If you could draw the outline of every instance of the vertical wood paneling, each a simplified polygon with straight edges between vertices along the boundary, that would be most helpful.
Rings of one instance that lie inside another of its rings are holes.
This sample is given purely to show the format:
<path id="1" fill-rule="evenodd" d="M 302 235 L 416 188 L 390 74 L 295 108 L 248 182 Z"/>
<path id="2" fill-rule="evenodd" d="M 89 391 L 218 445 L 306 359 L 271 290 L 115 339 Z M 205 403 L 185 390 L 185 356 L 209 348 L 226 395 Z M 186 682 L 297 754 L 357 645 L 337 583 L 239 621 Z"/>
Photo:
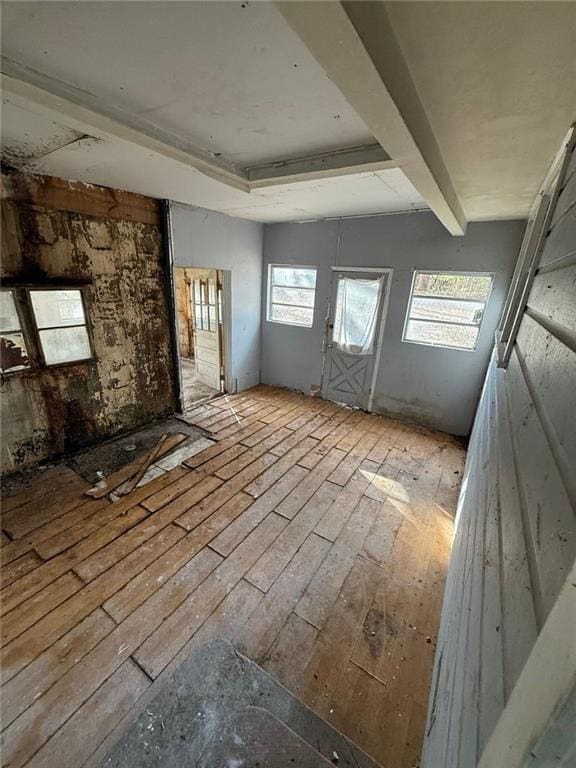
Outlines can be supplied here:
<path id="1" fill-rule="evenodd" d="M 508 368 L 499 370 L 491 361 L 474 425 L 458 508 L 458 521 L 445 594 L 422 762 L 422 768 L 472 768 L 477 765 L 576 558 L 576 524 L 574 467 L 576 463 L 576 271 L 573 258 L 576 253 L 576 185 L 574 178 L 576 159 L 572 157 L 544 244 L 541 259 Z"/>

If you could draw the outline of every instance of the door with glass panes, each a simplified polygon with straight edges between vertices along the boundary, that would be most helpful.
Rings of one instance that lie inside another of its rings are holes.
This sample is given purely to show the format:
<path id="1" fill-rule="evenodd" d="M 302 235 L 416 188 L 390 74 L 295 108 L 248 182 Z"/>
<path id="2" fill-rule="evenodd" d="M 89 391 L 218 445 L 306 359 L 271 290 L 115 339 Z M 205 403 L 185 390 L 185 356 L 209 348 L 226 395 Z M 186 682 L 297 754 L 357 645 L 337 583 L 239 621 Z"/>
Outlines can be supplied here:
<path id="1" fill-rule="evenodd" d="M 190 295 L 192 307 L 194 351 L 197 375 L 199 380 L 214 389 L 221 390 L 221 300 L 222 292 L 217 270 L 194 270 L 194 275 L 190 285 Z"/>
<path id="2" fill-rule="evenodd" d="M 368 409 L 370 405 L 373 378 L 377 355 L 382 314 L 388 285 L 388 273 L 343 271 L 333 273 L 332 296 L 327 321 L 322 386 L 322 396 L 326 399 Z"/>

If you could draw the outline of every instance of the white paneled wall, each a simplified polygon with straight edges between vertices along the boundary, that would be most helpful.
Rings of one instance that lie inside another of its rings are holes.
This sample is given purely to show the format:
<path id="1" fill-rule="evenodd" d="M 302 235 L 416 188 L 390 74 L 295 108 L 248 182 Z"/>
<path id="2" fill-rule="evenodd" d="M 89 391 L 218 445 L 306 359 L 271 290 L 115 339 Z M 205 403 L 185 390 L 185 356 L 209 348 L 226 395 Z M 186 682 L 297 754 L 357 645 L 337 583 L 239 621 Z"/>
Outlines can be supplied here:
<path id="1" fill-rule="evenodd" d="M 567 577 L 576 557 L 576 157 L 573 152 L 544 242 L 540 261 L 507 370 L 496 368 L 495 357 L 491 361 L 471 439 L 459 505 L 456 532 L 445 596 L 422 761 L 423 768 L 472 768 L 476 766 Z M 540 743 L 534 739 L 532 765 L 548 765 L 543 758 L 538 763 Z"/>

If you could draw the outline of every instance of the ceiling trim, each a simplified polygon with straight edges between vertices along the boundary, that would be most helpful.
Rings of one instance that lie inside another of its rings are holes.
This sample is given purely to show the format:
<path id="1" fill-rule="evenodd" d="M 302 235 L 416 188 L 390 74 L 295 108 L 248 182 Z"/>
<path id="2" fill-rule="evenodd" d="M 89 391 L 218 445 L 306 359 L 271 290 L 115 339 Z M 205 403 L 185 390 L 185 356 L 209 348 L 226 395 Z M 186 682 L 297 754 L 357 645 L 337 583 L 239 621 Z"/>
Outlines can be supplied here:
<path id="1" fill-rule="evenodd" d="M 223 158 L 216 158 L 174 135 L 129 114 L 96 101 L 91 95 L 8 60 L 2 56 L 1 90 L 14 104 L 24 107 L 33 104 L 55 122 L 60 122 L 80 133 L 82 141 L 99 140 L 117 140 L 126 141 L 187 165 L 222 183 L 247 193 L 254 189 L 283 185 L 299 182 L 399 167 L 379 144 L 375 144 L 342 149 L 242 168 L 229 163 Z M 34 159 L 26 164 L 31 169 L 34 164 Z M 58 152 L 58 147 L 49 153 Z"/>
<path id="2" fill-rule="evenodd" d="M 279 1 L 275 3 L 280 12 L 379 142 L 392 157 L 446 228 L 454 235 L 464 235 L 467 222 L 403 55 L 383 3 Z"/>
<path id="3" fill-rule="evenodd" d="M 261 188 L 286 183 L 319 179 L 394 168 L 398 167 L 397 161 L 392 160 L 380 144 L 370 144 L 279 161 L 246 167 L 244 170 L 250 182 L 251 189 Z"/>
<path id="4" fill-rule="evenodd" d="M 48 112 L 55 121 L 64 119 L 66 125 L 88 135 L 103 139 L 113 139 L 127 141 L 194 168 L 215 179 L 249 193 L 249 183 L 236 169 L 216 160 L 203 151 L 141 119 L 120 110 L 106 106 L 89 94 L 10 61 L 2 57 L 1 89 L 4 95 L 8 95 L 14 99 L 38 105 Z"/>

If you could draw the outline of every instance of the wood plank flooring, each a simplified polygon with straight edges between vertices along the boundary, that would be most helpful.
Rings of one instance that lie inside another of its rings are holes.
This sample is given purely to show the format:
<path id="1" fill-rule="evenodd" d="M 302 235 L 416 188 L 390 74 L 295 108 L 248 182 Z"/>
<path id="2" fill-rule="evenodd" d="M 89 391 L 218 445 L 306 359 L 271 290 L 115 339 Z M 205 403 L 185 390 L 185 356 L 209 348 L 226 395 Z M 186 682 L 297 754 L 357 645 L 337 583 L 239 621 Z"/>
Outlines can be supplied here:
<path id="1" fill-rule="evenodd" d="M 1 673 L 3 765 L 72 768 L 97 764 L 127 718 L 194 647 L 217 636 L 231 641 L 387 768 L 413 768 L 419 760 L 439 617 L 465 450 L 451 437 L 285 391 L 262 386 L 200 406 L 188 416 L 213 434 L 218 442 L 115 503 L 84 497 L 85 484 L 69 470 L 58 468 L 39 474 L 35 484 L 5 501 L 2 523 Z"/>

